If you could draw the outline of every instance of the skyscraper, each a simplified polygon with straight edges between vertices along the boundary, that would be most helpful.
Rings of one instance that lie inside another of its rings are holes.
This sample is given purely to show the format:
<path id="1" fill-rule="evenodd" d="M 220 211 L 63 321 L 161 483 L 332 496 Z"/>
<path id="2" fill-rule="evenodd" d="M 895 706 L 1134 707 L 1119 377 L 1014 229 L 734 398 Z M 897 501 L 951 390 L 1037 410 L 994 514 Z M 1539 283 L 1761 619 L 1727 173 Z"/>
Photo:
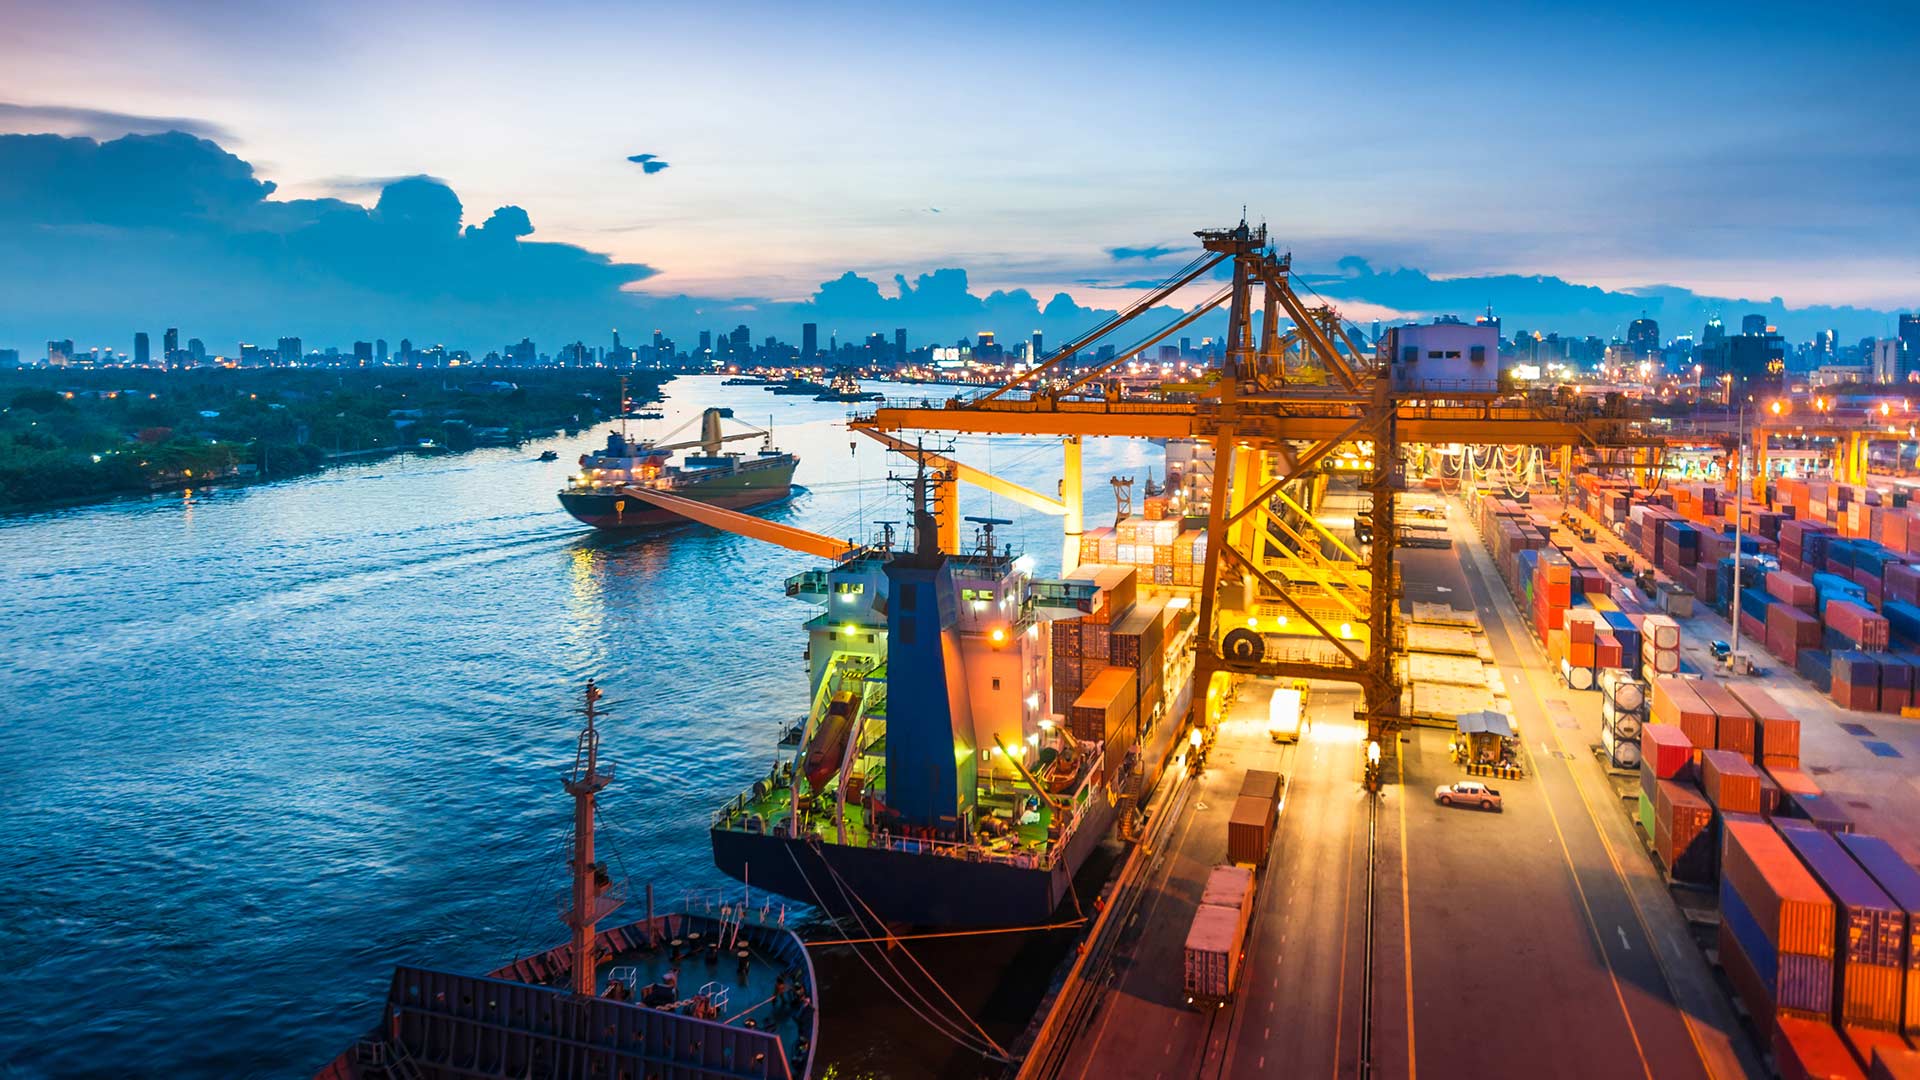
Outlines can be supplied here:
<path id="1" fill-rule="evenodd" d="M 204 364 L 207 358 L 206 350 L 203 342 L 198 337 L 189 339 L 186 350 L 187 360 L 195 365 Z"/>
<path id="2" fill-rule="evenodd" d="M 801 361 L 806 362 L 811 361 L 818 350 L 817 324 L 812 322 L 803 323 L 802 336 Z"/>
<path id="3" fill-rule="evenodd" d="M 1031 338 L 1029 362 L 1037 365 L 1043 355 L 1043 336 L 1041 330 L 1035 329 L 1032 333 Z"/>
<path id="4" fill-rule="evenodd" d="M 356 365 L 362 367 L 369 366 L 373 361 L 373 346 L 371 342 L 363 341 L 355 341 L 353 347 L 353 354 Z"/>
<path id="5" fill-rule="evenodd" d="M 150 346 L 149 337 L 146 332 L 137 332 L 134 336 L 134 363 L 138 366 L 143 367 L 150 366 Z"/>
<path id="6" fill-rule="evenodd" d="M 1742 317 L 1742 335 L 1764 335 L 1767 331 L 1767 320 L 1763 314 L 1749 314 Z"/>
<path id="7" fill-rule="evenodd" d="M 383 338 L 377 338 L 375 342 L 375 358 L 378 365 L 385 366 L 388 361 L 389 350 L 387 341 Z"/>
<path id="8" fill-rule="evenodd" d="M 713 332 L 709 330 L 701 330 L 699 334 L 699 352 L 702 359 L 711 359 L 713 343 Z"/>
<path id="9" fill-rule="evenodd" d="M 1710 319 L 1704 327 L 1702 337 L 1702 344 L 1711 343 L 1725 338 L 1725 331 L 1721 320 L 1717 316 Z"/>
<path id="10" fill-rule="evenodd" d="M 163 333 L 163 348 L 162 355 L 163 361 L 170 365 L 178 363 L 179 341 L 179 332 L 177 328 L 170 327 Z"/>
<path id="11" fill-rule="evenodd" d="M 300 361 L 302 353 L 302 343 L 300 337 L 280 337 L 277 342 L 278 362 L 286 366 L 296 366 Z"/>
<path id="12" fill-rule="evenodd" d="M 907 330 L 903 328 L 895 328 L 894 337 L 895 363 L 904 364 L 907 359 L 908 350 L 907 345 Z"/>
<path id="13" fill-rule="evenodd" d="M 1920 314 L 1901 314 L 1898 319 L 1898 337 L 1903 343 L 1910 364 L 1920 365 Z"/>
<path id="14" fill-rule="evenodd" d="M 1660 341 L 1658 324 L 1655 320 L 1643 316 L 1630 324 L 1627 333 L 1627 344 L 1632 355 L 1639 357 L 1650 357 L 1658 354 L 1660 350 Z"/>

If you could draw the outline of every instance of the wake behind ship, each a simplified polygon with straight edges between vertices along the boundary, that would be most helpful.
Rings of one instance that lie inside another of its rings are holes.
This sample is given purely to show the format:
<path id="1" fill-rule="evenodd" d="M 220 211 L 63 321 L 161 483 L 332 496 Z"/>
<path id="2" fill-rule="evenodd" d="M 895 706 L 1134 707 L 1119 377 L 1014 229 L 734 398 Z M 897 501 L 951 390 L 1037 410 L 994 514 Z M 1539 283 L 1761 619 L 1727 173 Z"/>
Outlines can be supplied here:
<path id="1" fill-rule="evenodd" d="M 578 520 L 600 529 L 645 529 L 685 523 L 684 517 L 650 503 L 635 490 L 653 491 L 735 510 L 767 505 L 790 497 L 798 457 L 773 447 L 769 432 L 755 430 L 730 435 L 721 433 L 722 410 L 709 408 L 701 416 L 701 438 L 679 443 L 636 440 L 622 427 L 608 433 L 605 449 L 580 457 L 581 470 L 558 496 L 562 506 Z M 754 455 L 724 451 L 726 442 L 758 438 L 764 443 Z M 676 450 L 699 448 L 676 465 L 671 462 Z"/>
<path id="2" fill-rule="evenodd" d="M 913 551 L 894 551 L 890 542 L 852 552 L 831 568 L 789 578 L 786 593 L 826 607 L 806 624 L 812 707 L 782 740 L 771 770 L 715 814 L 710 832 L 716 866 L 733 877 L 832 912 L 865 910 L 887 922 L 926 926 L 975 927 L 1042 924 L 1064 903 L 1073 903 L 1072 878 L 1156 771 L 1190 687 L 1167 672 L 1193 622 L 1186 600 L 1142 593 L 1132 566 L 1084 566 L 1061 581 L 1035 581 L 1031 561 L 993 542 L 994 519 L 977 519 L 983 537 L 971 554 L 941 552 L 923 467 L 916 483 Z"/>

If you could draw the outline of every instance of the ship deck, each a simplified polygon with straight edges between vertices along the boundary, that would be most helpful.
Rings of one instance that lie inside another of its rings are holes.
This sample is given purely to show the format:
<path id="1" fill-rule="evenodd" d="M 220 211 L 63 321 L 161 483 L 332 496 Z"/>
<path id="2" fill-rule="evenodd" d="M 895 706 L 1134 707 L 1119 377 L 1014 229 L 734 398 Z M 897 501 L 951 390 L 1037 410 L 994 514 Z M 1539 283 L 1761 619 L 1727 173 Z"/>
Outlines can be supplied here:
<path id="1" fill-rule="evenodd" d="M 1028 794 L 1023 788 L 982 794 L 981 808 L 1009 827 L 1004 834 L 980 841 L 984 851 L 1004 855 L 1026 854 L 1037 858 L 1046 852 L 1056 811 L 1040 801 L 1031 821 L 1016 823 L 1028 804 Z M 746 820 L 758 815 L 768 832 L 777 831 L 792 817 L 792 794 L 790 786 L 784 782 L 757 796 L 751 792 L 745 793 L 715 819 L 715 827 L 749 831 Z M 845 808 L 845 843 L 854 847 L 896 846 L 905 839 L 883 831 L 877 836 L 868 811 L 850 801 Z M 834 802 L 830 799 L 815 800 L 802 796 L 803 832 L 817 832 L 826 842 L 841 843 L 834 819 Z"/>

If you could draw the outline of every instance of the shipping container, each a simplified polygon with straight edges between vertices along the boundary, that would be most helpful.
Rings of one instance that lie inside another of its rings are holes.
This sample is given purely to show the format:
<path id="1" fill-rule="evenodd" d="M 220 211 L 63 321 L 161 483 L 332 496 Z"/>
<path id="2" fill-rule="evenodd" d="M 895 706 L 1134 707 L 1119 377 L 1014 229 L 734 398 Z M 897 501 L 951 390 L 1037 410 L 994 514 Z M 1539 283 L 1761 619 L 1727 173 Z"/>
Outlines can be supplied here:
<path id="1" fill-rule="evenodd" d="M 1696 752 L 1716 746 L 1716 720 L 1713 712 L 1692 689 L 1693 681 L 1670 676 L 1653 680 L 1653 696 L 1652 717 L 1659 722 L 1676 726 L 1683 730 Z"/>
<path id="2" fill-rule="evenodd" d="M 1781 835 L 1834 902 L 1836 915 L 1836 991 L 1834 1000 L 1837 1022 L 1890 1030 L 1900 1029 L 1906 915 L 1834 837 L 1822 831 L 1805 827 L 1781 829 Z"/>
<path id="3" fill-rule="evenodd" d="M 1252 796 L 1277 801 L 1280 795 L 1281 776 L 1278 772 L 1266 770 L 1248 769 L 1245 774 L 1240 792 L 1241 796 Z"/>
<path id="4" fill-rule="evenodd" d="M 1670 780 L 1688 780 L 1694 749 L 1691 742 L 1678 726 L 1664 723 L 1652 723 L 1643 726 L 1641 733 L 1643 756 L 1655 779 Z"/>
<path id="5" fill-rule="evenodd" d="M 1771 1039 L 1776 1073 L 1784 1080 L 1864 1080 L 1864 1074 L 1838 1031 L 1828 1023 L 1789 1016 L 1776 1017 Z"/>
<path id="6" fill-rule="evenodd" d="M 1257 867 L 1265 863 L 1271 842 L 1276 806 L 1272 799 L 1249 795 L 1238 797 L 1228 822 L 1228 855 L 1234 863 Z"/>
<path id="7" fill-rule="evenodd" d="M 1759 774 L 1746 758 L 1733 750 L 1703 750 L 1701 765 L 1701 786 L 1709 803 L 1723 813 L 1761 814 Z"/>
<path id="8" fill-rule="evenodd" d="M 1699 698 L 1715 715 L 1715 748 L 1737 752 L 1751 761 L 1754 756 L 1754 735 L 1752 714 L 1730 693 L 1725 683 L 1710 679 L 1696 680 L 1691 687 Z"/>
<path id="9" fill-rule="evenodd" d="M 1723 875 L 1720 890 L 1721 924 L 1739 946 L 1738 951 L 1750 966 L 1773 1011 L 1830 1022 L 1834 978 L 1832 957 L 1779 950 L 1768 937 L 1766 928 L 1737 888 Z M 1764 828 L 1766 823 L 1743 815 L 1734 815 L 1726 819 L 1725 826 L 1750 824 Z"/>
<path id="10" fill-rule="evenodd" d="M 1903 1050 L 1890 1046 L 1876 1046 L 1868 1063 L 1868 1080 L 1920 1080 L 1920 1050 L 1909 1049 Z M 1915 529 L 1915 535 L 1920 537 L 1920 529 Z"/>
<path id="11" fill-rule="evenodd" d="M 1711 806 L 1692 788 L 1670 780 L 1657 781 L 1654 835 L 1655 849 L 1670 876 L 1676 880 L 1698 883 L 1712 882 L 1714 873 L 1714 837 Z"/>
<path id="12" fill-rule="evenodd" d="M 1203 904 L 1197 908 L 1185 942 L 1184 955 L 1184 986 L 1189 1005 L 1220 1007 L 1230 1000 L 1237 986 L 1244 944 L 1246 921 L 1240 912 L 1228 907 Z"/>
<path id="13" fill-rule="evenodd" d="M 1824 606 L 1823 617 L 1827 629 L 1840 633 L 1862 651 L 1882 651 L 1890 647 L 1890 629 L 1887 620 L 1861 604 L 1846 600 L 1835 599 Z"/>
<path id="14" fill-rule="evenodd" d="M 1882 838 L 1858 834 L 1835 834 L 1836 839 L 1881 888 L 1906 918 L 1906 941 L 1903 961 L 1902 1028 L 1909 1037 L 1920 1037 L 1920 871 L 1906 861 L 1893 846 Z"/>
<path id="15" fill-rule="evenodd" d="M 1765 765 L 1779 765 L 1790 768 L 1798 768 L 1800 753 L 1800 722 L 1779 702 L 1756 684 L 1735 682 L 1727 684 L 1728 691 L 1747 708 L 1756 719 L 1755 760 Z"/>
<path id="16" fill-rule="evenodd" d="M 1729 820 L 1724 830 L 1723 882 L 1738 894 L 1768 942 L 1779 952 L 1831 958 L 1834 945 L 1834 914 L 1832 902 L 1775 829 L 1763 823 Z"/>

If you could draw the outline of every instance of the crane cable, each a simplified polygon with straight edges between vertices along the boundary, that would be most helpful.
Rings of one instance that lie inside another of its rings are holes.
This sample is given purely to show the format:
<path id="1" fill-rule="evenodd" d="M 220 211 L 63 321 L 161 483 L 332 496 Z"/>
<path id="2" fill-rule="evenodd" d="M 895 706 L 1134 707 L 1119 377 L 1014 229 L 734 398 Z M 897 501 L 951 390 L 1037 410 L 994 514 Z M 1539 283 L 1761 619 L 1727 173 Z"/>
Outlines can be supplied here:
<path id="1" fill-rule="evenodd" d="M 1006 1052 L 952 997 L 939 982 L 890 931 L 871 908 L 831 865 L 822 860 L 845 901 L 851 892 L 851 901 L 860 905 L 889 940 L 890 944 L 908 958 L 934 988 L 938 990 L 955 1012 L 969 1023 L 982 1040 L 998 1054 L 1002 1060 L 1011 1060 Z M 899 970 L 888 957 L 888 965 L 899 975 Z M 886 958 L 884 950 L 882 956 Z"/>
<path id="2" fill-rule="evenodd" d="M 902 995 L 873 964 L 859 947 L 855 946 L 852 950 L 865 968 L 911 1012 L 934 1031 L 963 1049 L 991 1059 L 991 1054 L 974 1043 L 956 1026 L 950 1030 L 944 1018 L 928 1016 Z M 783 850 L 795 867 L 816 905 L 843 935 L 845 931 L 840 924 L 840 920 L 826 904 L 807 872 L 788 845 L 783 845 Z"/>

